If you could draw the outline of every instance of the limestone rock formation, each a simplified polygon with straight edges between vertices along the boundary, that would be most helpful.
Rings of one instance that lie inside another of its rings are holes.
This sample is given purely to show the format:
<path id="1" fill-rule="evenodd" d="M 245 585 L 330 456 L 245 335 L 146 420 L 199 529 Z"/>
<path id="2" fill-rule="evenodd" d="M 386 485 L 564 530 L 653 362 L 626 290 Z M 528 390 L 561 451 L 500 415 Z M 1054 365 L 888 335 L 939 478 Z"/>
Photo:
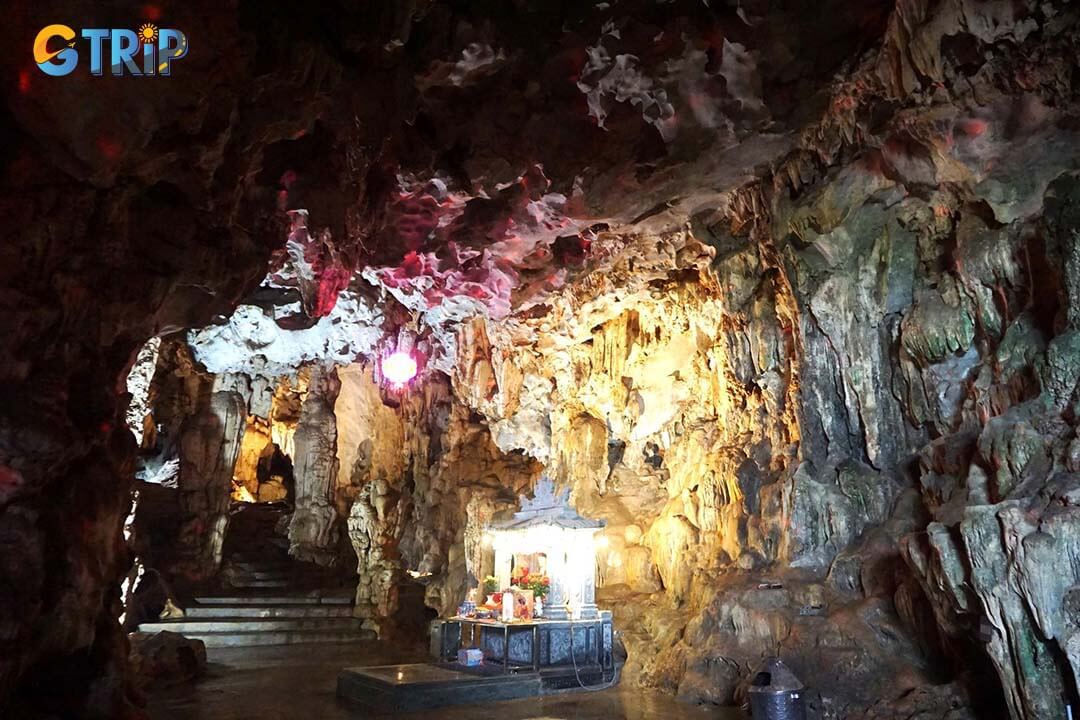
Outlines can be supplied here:
<path id="1" fill-rule="evenodd" d="M 337 534 L 340 530 L 334 499 L 338 478 L 337 429 L 333 405 L 341 385 L 334 371 L 315 368 L 311 373 L 307 394 L 302 406 L 298 424 L 293 438 L 295 458 L 294 466 L 295 484 L 294 508 L 289 527 L 290 554 L 300 559 L 329 564 L 335 560 Z"/>
<path id="2" fill-rule="evenodd" d="M 155 633 L 136 633 L 132 635 L 132 670 L 142 683 L 149 685 L 161 685 L 178 684 L 191 681 L 205 673 L 207 661 L 205 644 L 200 640 L 192 640 L 176 633 L 162 631 Z"/>
<path id="3" fill-rule="evenodd" d="M 184 522 L 180 538 L 180 546 L 188 551 L 186 572 L 195 578 L 208 578 L 219 568 L 228 520 L 228 512 L 233 472 L 236 465 L 247 416 L 244 400 L 237 392 L 209 390 L 194 414 L 185 421 L 180 440 L 180 471 L 178 483 Z"/>
<path id="4" fill-rule="evenodd" d="M 168 20 L 192 37 L 192 51 L 165 91 L 125 79 L 44 76 L 24 55 L 33 35 L 57 13 L 49 2 L 14 12 L 0 32 L 5 73 L 0 205 L 15 236 L 0 247 L 0 389 L 0 707 L 14 716 L 135 717 L 118 588 L 132 561 L 123 533 L 135 473 L 156 491 L 139 508 L 177 523 L 177 575 L 212 577 L 227 528 L 233 479 L 257 500 L 259 463 L 271 445 L 294 464 L 293 554 L 357 570 L 357 615 L 385 637 L 409 622 L 399 598 L 418 581 L 431 611 L 452 611 L 487 561 L 481 532 L 545 471 L 570 490 L 579 512 L 608 521 L 598 553 L 599 600 L 616 608 L 628 652 L 625 679 L 702 703 L 741 703 L 751 665 L 776 650 L 817 691 L 812 702 L 827 718 L 966 717 L 1004 709 L 1016 720 L 1058 719 L 1080 684 L 1077 380 L 1080 376 L 1080 103 L 1077 98 L 1080 10 L 1064 0 L 929 0 L 556 3 L 528 0 L 492 4 L 415 1 L 355 4 L 225 4 L 207 12 L 177 5 Z M 405 347 L 420 373 L 400 388 L 381 377 L 381 357 Z M 161 336 L 152 381 L 146 342 Z M 144 428 L 138 444 L 125 423 Z"/>

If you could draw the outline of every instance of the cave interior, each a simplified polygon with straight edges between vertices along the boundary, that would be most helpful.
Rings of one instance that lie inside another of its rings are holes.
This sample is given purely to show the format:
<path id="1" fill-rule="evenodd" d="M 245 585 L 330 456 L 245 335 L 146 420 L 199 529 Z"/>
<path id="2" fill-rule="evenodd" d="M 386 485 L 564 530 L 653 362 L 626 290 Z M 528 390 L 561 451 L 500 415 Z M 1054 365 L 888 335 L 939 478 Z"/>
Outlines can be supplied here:
<path id="1" fill-rule="evenodd" d="M 609 0 L 376 0 L 105 3 L 47 0 L 13 6 L 1 29 L 0 206 L 9 229 L 0 260 L 0 717 L 121 719 L 150 717 L 159 676 L 197 675 L 216 646 L 138 631 L 180 617 L 207 592 L 304 593 L 338 603 L 324 613 L 356 643 L 423 644 L 432 619 L 451 616 L 491 570 L 488 529 L 548 477 L 583 517 L 598 519 L 594 595 L 619 630 L 620 688 L 706 708 L 744 707 L 756 666 L 778 655 L 806 686 L 808 713 L 824 720 L 1061 720 L 1080 706 L 1080 7 L 1064 0 Z M 58 17 L 78 27 L 178 27 L 191 44 L 165 77 L 94 76 L 83 63 L 63 77 L 42 73 L 29 52 L 35 34 Z"/>

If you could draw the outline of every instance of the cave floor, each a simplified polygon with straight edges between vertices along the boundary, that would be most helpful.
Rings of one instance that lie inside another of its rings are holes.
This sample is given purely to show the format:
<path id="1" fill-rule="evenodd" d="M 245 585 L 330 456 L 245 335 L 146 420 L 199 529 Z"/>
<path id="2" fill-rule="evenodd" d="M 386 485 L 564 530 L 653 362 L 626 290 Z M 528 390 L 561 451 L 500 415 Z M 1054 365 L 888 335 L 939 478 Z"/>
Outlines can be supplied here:
<path id="1" fill-rule="evenodd" d="M 337 671 L 347 666 L 424 661 L 423 651 L 394 650 L 383 643 L 368 642 L 337 645 L 304 645 L 240 648 L 209 648 L 207 675 L 195 683 L 148 691 L 148 710 L 152 720 L 286 720 L 316 718 L 323 720 L 357 720 L 376 716 L 344 706 L 335 698 Z M 393 716 L 401 718 L 463 720 L 492 715 L 504 720 L 590 720 L 594 718 L 637 720 L 742 720 L 745 715 L 736 709 L 706 708 L 679 703 L 669 696 L 647 691 L 617 688 L 605 691 L 549 696 L 482 705 L 464 705 Z"/>

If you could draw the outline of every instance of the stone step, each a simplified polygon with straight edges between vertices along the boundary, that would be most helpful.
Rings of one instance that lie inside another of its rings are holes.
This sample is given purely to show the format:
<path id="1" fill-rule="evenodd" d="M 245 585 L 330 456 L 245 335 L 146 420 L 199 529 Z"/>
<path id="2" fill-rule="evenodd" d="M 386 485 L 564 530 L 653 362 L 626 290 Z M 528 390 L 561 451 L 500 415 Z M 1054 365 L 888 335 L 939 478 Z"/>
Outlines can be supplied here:
<path id="1" fill-rule="evenodd" d="M 291 565 L 297 562 L 285 553 L 272 552 L 274 553 L 267 553 L 247 555 L 231 555 L 223 559 L 223 565 L 245 565 L 261 567 L 266 566 L 278 566 Z"/>
<path id="2" fill-rule="evenodd" d="M 258 553 L 253 552 L 233 553 L 229 554 L 223 558 L 223 562 L 228 563 L 246 563 L 260 565 L 264 564 L 285 563 L 293 562 L 293 560 L 287 553 L 281 552 L 275 547 L 264 552 Z"/>
<path id="3" fill-rule="evenodd" d="M 296 569 L 293 565 L 269 566 L 261 566 L 237 565 L 227 564 L 222 566 L 221 572 L 225 574 L 245 575 L 256 574 L 271 574 L 290 575 L 294 573 Z"/>
<path id="4" fill-rule="evenodd" d="M 256 566 L 275 565 L 284 565 L 291 564 L 295 562 L 288 554 L 284 553 L 273 552 L 273 553 L 230 555 L 223 558 L 223 564 L 243 564 Z"/>
<path id="5" fill-rule="evenodd" d="M 291 572 L 283 571 L 237 571 L 227 570 L 223 573 L 226 578 L 233 580 L 268 581 L 286 581 L 292 578 Z"/>
<path id="6" fill-rule="evenodd" d="M 299 604 L 308 605 L 352 605 L 353 598 L 351 594 L 313 595 L 278 595 L 240 595 L 196 597 L 195 601 L 202 605 L 295 605 Z"/>
<path id="7" fill-rule="evenodd" d="M 187 634 L 188 638 L 202 640 L 207 648 L 283 645 L 317 643 L 346 643 L 374 639 L 374 633 L 370 631 L 340 631 L 297 630 L 293 631 L 231 632 L 215 632 Z"/>
<path id="8" fill-rule="evenodd" d="M 290 583 L 288 579 L 266 579 L 268 580 L 239 578 L 232 577 L 225 579 L 230 587 L 241 589 L 247 588 L 254 589 L 279 589 L 288 587 Z"/>
<path id="9" fill-rule="evenodd" d="M 352 617 L 353 608 L 347 604 L 335 605 L 293 604 L 289 605 L 236 605 L 192 606 L 185 609 L 187 619 L 216 618 L 297 618 L 320 617 Z"/>
<path id="10" fill-rule="evenodd" d="M 227 570 L 237 570 L 247 572 L 264 572 L 277 570 L 283 572 L 291 572 L 297 563 L 286 560 L 275 560 L 271 562 L 257 562 L 235 561 L 229 560 L 220 564 Z"/>
<path id="11" fill-rule="evenodd" d="M 204 633 L 236 633 L 286 631 L 323 631 L 356 632 L 360 630 L 360 620 L 349 617 L 251 618 L 239 617 L 201 619 L 182 618 L 139 624 L 139 632 L 158 632 L 166 630 L 190 637 Z"/>

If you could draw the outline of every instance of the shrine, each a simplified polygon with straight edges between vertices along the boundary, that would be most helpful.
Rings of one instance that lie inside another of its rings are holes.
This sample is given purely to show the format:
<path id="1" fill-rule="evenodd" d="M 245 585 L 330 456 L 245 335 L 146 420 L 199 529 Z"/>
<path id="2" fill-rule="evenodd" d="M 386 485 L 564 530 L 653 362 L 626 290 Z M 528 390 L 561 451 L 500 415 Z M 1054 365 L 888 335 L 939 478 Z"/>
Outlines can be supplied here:
<path id="1" fill-rule="evenodd" d="M 569 489 L 556 493 L 553 482 L 544 475 L 538 482 L 532 499 L 520 497 L 521 510 L 505 521 L 493 523 L 488 532 L 494 551 L 494 575 L 500 588 L 510 588 L 516 579 L 534 577 L 542 578 L 532 583 L 543 603 L 543 617 L 550 619 L 592 619 L 597 617 L 595 598 L 596 552 L 595 534 L 606 525 L 605 521 L 582 518 L 569 503 Z M 547 587 L 546 592 L 539 591 L 539 587 Z M 551 579 L 547 586 L 542 582 Z"/>
<path id="2" fill-rule="evenodd" d="M 493 570 L 459 607 L 455 616 L 434 621 L 430 628 L 432 664 L 349 668 L 339 676 L 338 695 L 369 710 L 398 712 L 461 703 L 531 696 L 549 691 L 610 687 L 618 681 L 611 612 L 598 610 L 595 600 L 596 574 L 596 534 L 607 523 L 582 517 L 569 503 L 569 489 L 558 492 L 550 478 L 541 476 L 531 498 L 520 496 L 520 509 L 507 518 L 492 522 L 484 534 L 494 553 Z"/>

